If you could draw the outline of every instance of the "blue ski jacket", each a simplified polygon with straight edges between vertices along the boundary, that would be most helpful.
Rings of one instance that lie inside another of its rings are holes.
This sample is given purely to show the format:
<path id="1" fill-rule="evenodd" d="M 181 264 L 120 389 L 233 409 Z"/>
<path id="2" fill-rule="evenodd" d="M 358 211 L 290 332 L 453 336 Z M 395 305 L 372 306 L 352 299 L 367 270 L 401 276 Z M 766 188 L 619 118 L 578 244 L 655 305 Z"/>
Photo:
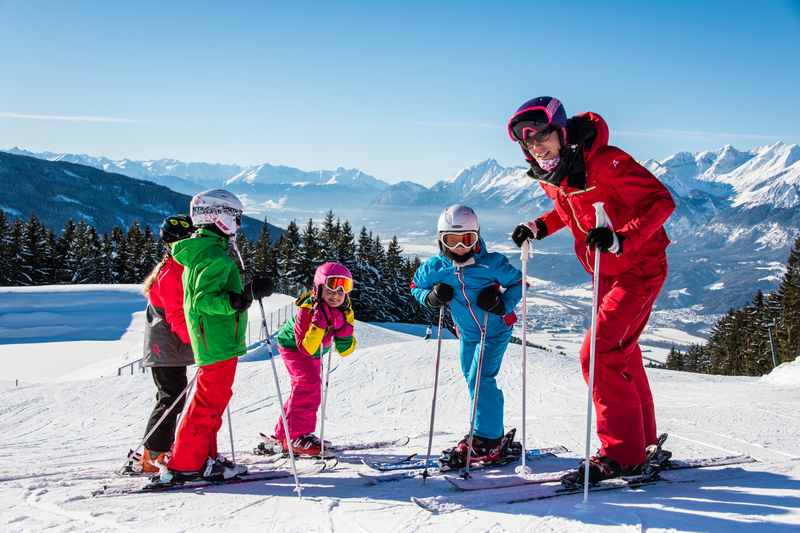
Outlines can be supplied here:
<path id="1" fill-rule="evenodd" d="M 444 283 L 452 286 L 454 290 L 454 299 L 450 302 L 451 314 L 463 341 L 479 341 L 484 318 L 484 311 L 477 306 L 478 295 L 481 290 L 492 285 L 498 285 L 505 289 L 501 297 L 505 307 L 506 315 L 502 317 L 489 312 L 487 331 L 487 341 L 508 337 L 515 318 L 513 310 L 522 297 L 522 279 L 521 272 L 511 264 L 503 254 L 486 251 L 485 243 L 481 237 L 474 257 L 474 263 L 463 266 L 456 266 L 452 260 L 440 254 L 429 259 L 418 268 L 413 278 L 411 293 L 422 305 L 426 305 L 425 300 L 435 284 Z"/>

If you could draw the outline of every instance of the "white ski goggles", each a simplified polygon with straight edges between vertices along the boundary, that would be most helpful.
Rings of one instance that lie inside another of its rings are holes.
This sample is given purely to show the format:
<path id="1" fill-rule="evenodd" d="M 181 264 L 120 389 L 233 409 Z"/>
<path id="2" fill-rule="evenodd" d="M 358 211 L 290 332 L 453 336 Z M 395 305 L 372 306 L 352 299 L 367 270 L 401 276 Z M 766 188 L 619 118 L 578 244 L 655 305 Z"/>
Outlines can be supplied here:
<path id="1" fill-rule="evenodd" d="M 473 231 L 468 231 L 466 232 L 441 232 L 439 235 L 439 239 L 442 245 L 449 250 L 454 251 L 459 248 L 462 248 L 468 250 L 472 248 L 477 244 L 479 236 L 477 232 Z"/>

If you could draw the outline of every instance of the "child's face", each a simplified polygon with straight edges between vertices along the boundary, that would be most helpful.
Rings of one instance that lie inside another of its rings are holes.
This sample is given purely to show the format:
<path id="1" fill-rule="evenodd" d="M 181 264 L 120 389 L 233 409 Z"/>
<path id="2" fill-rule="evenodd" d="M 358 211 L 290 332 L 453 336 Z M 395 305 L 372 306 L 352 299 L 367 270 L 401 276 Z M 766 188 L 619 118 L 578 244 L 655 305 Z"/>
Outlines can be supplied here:
<path id="1" fill-rule="evenodd" d="M 322 297 L 326 304 L 332 307 L 339 307 L 344 303 L 346 296 L 344 292 L 336 290 L 332 290 L 323 285 L 322 290 Z"/>

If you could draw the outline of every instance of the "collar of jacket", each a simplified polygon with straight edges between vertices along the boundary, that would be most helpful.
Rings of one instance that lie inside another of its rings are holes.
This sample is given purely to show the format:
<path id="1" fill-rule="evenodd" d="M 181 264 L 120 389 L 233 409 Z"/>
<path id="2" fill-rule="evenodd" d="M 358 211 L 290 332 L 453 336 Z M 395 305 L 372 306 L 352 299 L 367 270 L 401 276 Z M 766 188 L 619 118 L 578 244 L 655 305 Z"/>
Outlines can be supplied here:
<path id="1" fill-rule="evenodd" d="M 212 231 L 207 229 L 202 228 L 195 231 L 191 238 L 208 238 L 215 239 L 222 245 L 227 247 L 229 240 Z"/>
<path id="2" fill-rule="evenodd" d="M 573 144 L 563 147 L 560 154 L 561 159 L 557 167 L 550 172 L 546 172 L 533 161 L 527 175 L 534 179 L 545 182 L 558 187 L 564 185 L 577 189 L 586 189 L 586 173 L 584 160 L 581 145 Z"/>

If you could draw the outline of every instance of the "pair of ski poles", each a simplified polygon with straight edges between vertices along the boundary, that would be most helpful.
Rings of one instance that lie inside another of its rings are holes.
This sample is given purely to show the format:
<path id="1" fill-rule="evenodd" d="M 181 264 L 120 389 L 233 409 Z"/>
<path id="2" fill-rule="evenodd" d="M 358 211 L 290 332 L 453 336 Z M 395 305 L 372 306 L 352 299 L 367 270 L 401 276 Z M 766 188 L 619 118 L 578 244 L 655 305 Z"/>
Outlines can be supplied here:
<path id="1" fill-rule="evenodd" d="M 124 471 L 132 468 L 134 459 L 139 450 L 143 449 L 144 445 L 147 441 L 155 432 L 169 415 L 173 411 L 184 396 L 188 397 L 189 392 L 196 381 L 199 371 L 199 367 L 192 378 L 187 384 L 183 391 L 179 394 L 168 408 L 146 434 L 134 450 L 130 451 L 125 464 L 121 470 Z M 230 406 L 228 405 L 226 410 L 227 412 L 227 418 L 231 448 L 231 459 L 235 464 L 235 452 L 234 448 Z"/>
<path id="2" fill-rule="evenodd" d="M 529 473 L 526 463 L 526 399 L 527 349 L 526 334 L 527 302 L 527 266 L 530 249 L 529 241 L 525 240 L 521 248 L 522 278 L 523 289 L 522 294 L 522 351 L 523 355 L 522 370 L 522 442 L 521 464 L 516 471 L 521 474 Z M 462 476 L 466 479 L 470 478 L 470 467 L 481 376 L 483 367 L 486 335 L 488 323 L 488 312 L 485 311 L 479 348 L 479 355 L 473 394 L 473 399 L 470 420 L 470 429 L 467 442 L 467 454 L 465 467 Z M 430 460 L 434 427 L 439 375 L 442 338 L 442 328 L 444 312 L 444 305 L 439 310 L 437 337 L 437 349 L 435 363 L 434 385 L 430 419 L 429 434 L 425 468 L 422 475 L 423 481 L 429 477 L 428 464 Z"/>
<path id="3" fill-rule="evenodd" d="M 269 361 L 270 361 L 279 404 L 282 424 L 287 441 L 291 440 L 287 416 L 283 401 L 276 365 L 274 361 L 271 339 L 262 300 L 258 299 L 262 320 L 262 333 L 269 351 Z M 325 443 L 324 439 L 325 417 L 329 379 L 331 368 L 331 360 L 332 348 L 328 351 L 327 366 L 323 386 L 323 395 L 321 417 L 321 428 L 320 432 L 321 448 L 320 454 L 323 461 L 325 456 Z M 301 499 L 303 490 L 298 477 L 295 457 L 291 443 L 289 442 L 287 447 L 293 476 L 295 483 L 295 491 Z"/>
<path id="4" fill-rule="evenodd" d="M 599 300 L 600 250 L 595 248 L 593 271 L 593 289 L 590 342 L 589 379 L 587 394 L 587 406 L 584 469 L 584 493 L 583 504 L 587 504 L 589 489 L 589 468 L 591 437 L 591 425 L 593 414 L 593 390 L 595 370 L 597 319 Z M 530 473 L 526 463 L 526 409 L 527 341 L 526 337 L 527 323 L 527 265 L 529 257 L 529 241 L 525 240 L 521 248 L 521 255 L 523 290 L 522 305 L 522 350 L 523 354 L 522 369 L 522 446 L 521 463 L 517 470 L 517 474 L 524 475 Z M 444 311 L 443 305 L 439 312 L 437 339 L 437 352 L 435 363 L 434 385 L 425 469 L 423 473 L 423 480 L 430 476 L 427 466 L 431 455 L 441 351 L 441 333 Z M 468 441 L 467 458 L 463 477 L 470 478 L 469 473 L 480 380 L 481 376 L 488 312 L 484 318 L 484 327 L 481 333 L 481 341 L 477 372 L 473 395 L 473 404 Z M 607 227 L 613 229 L 610 220 L 603 207 L 603 202 L 594 203 L 596 218 L 595 227 Z"/>

